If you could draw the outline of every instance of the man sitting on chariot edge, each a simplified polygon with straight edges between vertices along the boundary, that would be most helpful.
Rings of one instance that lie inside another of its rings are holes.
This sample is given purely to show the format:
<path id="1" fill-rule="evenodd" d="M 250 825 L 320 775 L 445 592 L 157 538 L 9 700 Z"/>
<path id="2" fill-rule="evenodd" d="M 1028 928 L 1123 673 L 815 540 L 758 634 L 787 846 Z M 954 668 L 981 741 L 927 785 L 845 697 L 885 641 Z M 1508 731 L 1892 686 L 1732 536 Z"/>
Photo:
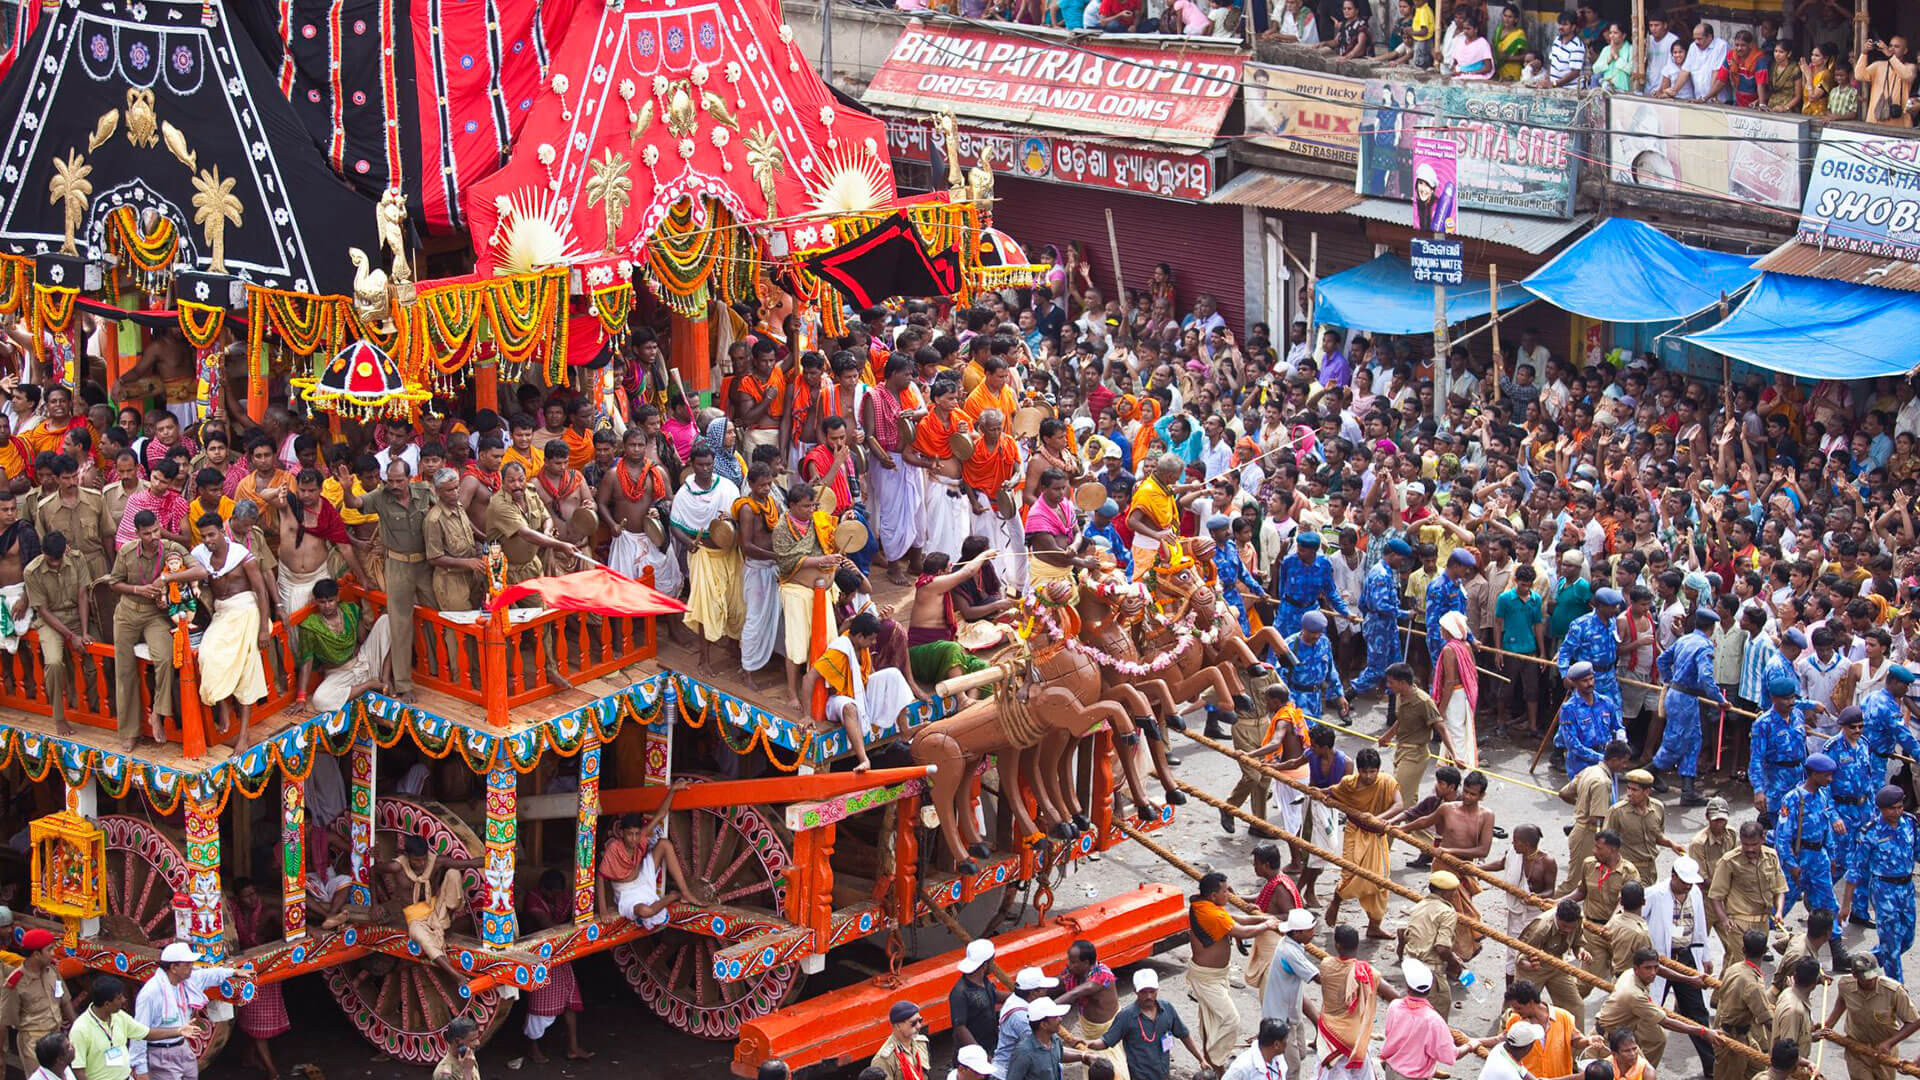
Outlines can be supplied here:
<path id="1" fill-rule="evenodd" d="M 702 902 L 711 897 L 711 890 L 694 891 L 686 881 L 677 853 L 668 836 L 668 819 L 674 796 L 689 785 L 687 781 L 677 779 L 669 788 L 659 808 L 649 817 L 630 812 L 621 817 L 616 834 L 604 847 L 598 866 L 598 907 L 602 918 L 623 917 L 640 924 L 643 929 L 654 930 L 666 923 L 668 906 L 685 896 Z M 663 893 L 661 888 L 663 871 L 673 887 Z M 608 889 L 612 889 L 612 903 L 608 896 Z"/>
<path id="2" fill-rule="evenodd" d="M 431 852 L 425 838 L 410 834 L 404 836 L 402 852 L 397 858 L 379 864 L 388 897 L 402 896 L 402 877 L 409 890 L 403 911 L 409 938 L 419 946 L 421 954 L 463 983 L 469 976 L 454 966 L 445 952 L 445 935 L 455 915 L 466 907 L 464 871 L 484 866 L 482 858 L 444 858 Z M 443 871 L 436 886 L 433 879 L 436 869 Z"/>

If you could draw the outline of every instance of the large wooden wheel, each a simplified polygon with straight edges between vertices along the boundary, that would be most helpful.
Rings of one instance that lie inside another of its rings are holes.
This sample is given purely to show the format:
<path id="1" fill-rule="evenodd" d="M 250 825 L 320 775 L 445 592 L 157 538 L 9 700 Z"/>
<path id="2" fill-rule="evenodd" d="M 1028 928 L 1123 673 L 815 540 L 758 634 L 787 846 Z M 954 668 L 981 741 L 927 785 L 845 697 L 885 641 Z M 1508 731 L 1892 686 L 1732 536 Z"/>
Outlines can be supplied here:
<path id="1" fill-rule="evenodd" d="M 723 1040 L 736 1038 L 743 1021 L 777 1010 L 797 997 L 805 978 L 796 965 L 786 965 L 738 982 L 722 982 L 713 975 L 713 955 L 734 941 L 675 929 L 665 929 L 613 950 L 613 957 L 638 995 L 674 1028 L 704 1038 Z M 777 913 L 784 911 L 786 889 L 785 876 L 791 863 L 789 837 L 781 821 L 758 806 L 733 806 L 672 812 L 668 834 L 690 883 L 705 882 L 718 905 Z"/>
<path id="2" fill-rule="evenodd" d="M 188 891 L 189 872 L 179 832 L 144 819 L 120 815 L 107 815 L 97 821 L 105 835 L 107 903 L 101 922 L 102 935 L 111 941 L 160 945 L 176 940 L 172 902 L 175 895 Z M 231 1035 L 232 1021 L 209 1024 L 205 1035 L 191 1042 L 204 1069 L 224 1047 Z M 231 930 L 233 917 L 230 905 L 226 910 L 224 924 Z M 137 992 L 137 983 L 129 991 Z"/>
<path id="3" fill-rule="evenodd" d="M 506 1021 L 510 1008 L 494 990 L 464 997 L 462 985 L 425 959 L 401 960 L 379 955 L 357 964 L 328 969 L 324 974 L 328 988 L 356 1028 L 381 1051 L 399 1061 L 420 1065 L 434 1065 L 448 1051 L 443 1033 L 452 1019 L 463 1016 L 476 1023 L 482 1044 Z M 432 851 L 449 858 L 475 857 L 483 851 L 483 843 L 455 813 L 438 803 L 384 797 L 375 805 L 376 859 L 392 859 L 401 834 L 424 836 Z M 466 882 L 471 910 L 478 911 L 485 902 L 477 871 L 468 871 Z"/>

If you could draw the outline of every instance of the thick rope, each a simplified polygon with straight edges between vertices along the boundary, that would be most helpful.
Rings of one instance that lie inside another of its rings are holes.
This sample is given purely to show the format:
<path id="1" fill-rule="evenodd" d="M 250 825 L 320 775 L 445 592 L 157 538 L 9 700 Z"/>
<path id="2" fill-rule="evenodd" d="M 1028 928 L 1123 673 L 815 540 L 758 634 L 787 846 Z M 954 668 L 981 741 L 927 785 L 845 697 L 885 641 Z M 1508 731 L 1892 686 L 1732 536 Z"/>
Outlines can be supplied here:
<path id="1" fill-rule="evenodd" d="M 1179 784 L 1186 792 L 1220 809 L 1229 809 L 1251 822 L 1278 833 L 1289 844 L 1404 898 L 1416 902 L 1423 898 L 1413 890 L 1264 821 L 1260 821 L 1190 786 Z M 1428 844 L 1370 814 L 1352 810 L 1330 799 L 1326 794 L 1283 775 L 1263 762 L 1189 731 L 1188 738 L 1214 748 L 1336 809 L 1354 821 L 1429 850 Z M 1462 914 L 1458 920 L 1480 934 L 1587 984 L 1610 992 L 1614 985 L 1601 978 Z M 1873 1063 L 1888 1066 L 1905 1075 L 1920 1077 L 1920 1067 L 1848 1036 L 1832 1032 L 1827 1039 Z M 1770 1063 L 1766 1053 L 1709 1027 L 1709 1040 L 1729 1047 L 1762 1067 Z M 1691 1025 L 1697 1022 L 1665 1009 L 1668 1016 Z M 1662 960 L 1668 967 L 1692 972 L 1689 968 Z"/>

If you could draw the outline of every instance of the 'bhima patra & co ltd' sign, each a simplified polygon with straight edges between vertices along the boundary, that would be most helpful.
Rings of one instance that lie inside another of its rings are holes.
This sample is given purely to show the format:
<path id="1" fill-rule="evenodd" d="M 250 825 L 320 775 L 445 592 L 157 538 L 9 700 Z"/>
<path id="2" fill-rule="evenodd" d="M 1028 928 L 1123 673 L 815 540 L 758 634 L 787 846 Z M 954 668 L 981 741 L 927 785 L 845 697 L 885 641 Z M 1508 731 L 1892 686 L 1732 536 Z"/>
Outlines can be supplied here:
<path id="1" fill-rule="evenodd" d="M 1406 201 L 1413 199 L 1415 137 L 1451 133 L 1457 146 L 1458 207 L 1469 209 L 1560 218 L 1572 217 L 1582 151 L 1579 97 L 1552 92 L 1369 80 L 1366 86 L 1355 189 L 1363 195 Z"/>
<path id="2" fill-rule="evenodd" d="M 1869 133 L 1830 128 L 1823 132 L 1802 207 L 1798 236 L 1801 242 L 1836 250 L 1920 263 L 1920 139 L 1883 137 Z"/>
<path id="3" fill-rule="evenodd" d="M 1054 40 L 1040 32 L 1005 34 L 992 30 L 915 23 L 902 33 L 863 96 L 864 103 L 937 114 L 947 111 L 995 122 L 1199 147 L 1210 146 L 1239 92 L 1244 56 L 1233 51 L 1195 46 L 1190 39 L 1148 43 Z"/>

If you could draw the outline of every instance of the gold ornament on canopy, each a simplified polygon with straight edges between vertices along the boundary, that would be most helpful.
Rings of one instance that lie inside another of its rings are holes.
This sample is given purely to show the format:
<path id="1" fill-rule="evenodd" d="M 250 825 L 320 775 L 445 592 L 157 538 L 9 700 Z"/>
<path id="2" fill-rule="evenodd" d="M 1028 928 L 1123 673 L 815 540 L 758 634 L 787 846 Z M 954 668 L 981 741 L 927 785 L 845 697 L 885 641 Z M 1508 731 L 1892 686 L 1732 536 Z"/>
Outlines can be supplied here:
<path id="1" fill-rule="evenodd" d="M 54 173 L 49 182 L 50 202 L 63 206 L 63 242 L 59 252 L 66 255 L 77 255 L 76 235 L 83 220 L 93 187 L 88 178 L 92 170 L 77 151 L 70 150 L 68 158 L 54 160 Z"/>
<path id="2" fill-rule="evenodd" d="M 195 210 L 194 223 L 201 226 L 210 252 L 208 271 L 217 274 L 225 274 L 225 232 L 229 223 L 237 230 L 242 224 L 243 204 L 234 193 L 235 177 L 222 178 L 216 164 L 209 169 L 199 172 L 192 181 L 196 192 L 190 203 Z"/>
<path id="3" fill-rule="evenodd" d="M 628 160 L 608 149 L 602 159 L 590 159 L 589 164 L 594 175 L 586 184 L 587 205 L 603 204 L 603 214 L 606 226 L 603 253 L 609 256 L 618 254 L 617 237 L 630 197 L 632 182 L 628 175 L 631 166 Z"/>

